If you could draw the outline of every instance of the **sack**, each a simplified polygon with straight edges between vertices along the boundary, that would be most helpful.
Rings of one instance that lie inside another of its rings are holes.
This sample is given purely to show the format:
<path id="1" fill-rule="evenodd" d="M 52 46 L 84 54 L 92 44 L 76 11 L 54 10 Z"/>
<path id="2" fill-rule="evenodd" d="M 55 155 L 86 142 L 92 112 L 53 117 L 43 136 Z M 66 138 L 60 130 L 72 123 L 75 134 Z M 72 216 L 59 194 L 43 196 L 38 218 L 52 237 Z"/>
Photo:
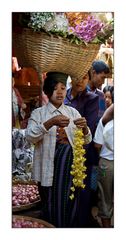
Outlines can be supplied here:
<path id="1" fill-rule="evenodd" d="M 91 185 L 90 186 L 92 190 L 96 191 L 97 190 L 98 182 L 98 166 L 94 166 L 92 167 L 91 178 Z"/>

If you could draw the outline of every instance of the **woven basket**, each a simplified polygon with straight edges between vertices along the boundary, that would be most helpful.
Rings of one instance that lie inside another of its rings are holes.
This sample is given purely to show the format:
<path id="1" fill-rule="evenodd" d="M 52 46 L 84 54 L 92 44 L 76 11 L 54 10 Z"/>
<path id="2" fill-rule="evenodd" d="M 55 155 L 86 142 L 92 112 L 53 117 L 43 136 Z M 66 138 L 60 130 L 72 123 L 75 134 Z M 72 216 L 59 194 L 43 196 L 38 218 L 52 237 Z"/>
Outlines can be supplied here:
<path id="1" fill-rule="evenodd" d="M 37 207 L 41 200 L 40 197 L 38 200 L 33 202 L 33 203 L 26 204 L 24 205 L 12 206 L 12 212 L 18 212 L 26 210 Z M 16 180 L 12 182 L 12 186 L 20 184 L 27 185 L 34 185 L 35 184 L 36 186 L 36 182 L 32 181 L 24 181 Z"/>
<path id="2" fill-rule="evenodd" d="M 40 200 L 39 200 L 37 201 L 36 201 L 32 203 L 24 205 L 17 206 L 13 206 L 12 209 L 13 214 L 15 212 L 20 212 L 25 210 L 29 210 L 34 208 L 37 207 L 40 202 Z"/>
<path id="3" fill-rule="evenodd" d="M 14 215 L 12 216 L 18 220 L 24 220 L 32 222 L 37 222 L 44 225 L 45 228 L 55 228 L 55 226 L 43 220 L 31 217 L 27 216 Z"/>
<path id="4" fill-rule="evenodd" d="M 43 32 L 35 32 L 30 29 L 25 28 L 20 31 L 16 32 L 17 31 L 13 32 L 13 40 L 12 40 L 14 52 L 18 60 L 20 66 L 25 67 L 32 67 L 36 69 L 39 73 L 51 71 L 57 71 L 69 74 L 70 76 L 75 78 L 80 79 L 85 75 L 91 66 L 92 61 L 94 60 L 98 52 L 99 48 L 99 44 L 88 44 L 88 46 L 83 45 L 77 45 L 68 41 L 68 39 L 63 39 L 62 37 L 58 37 L 53 35 L 49 35 Z"/>

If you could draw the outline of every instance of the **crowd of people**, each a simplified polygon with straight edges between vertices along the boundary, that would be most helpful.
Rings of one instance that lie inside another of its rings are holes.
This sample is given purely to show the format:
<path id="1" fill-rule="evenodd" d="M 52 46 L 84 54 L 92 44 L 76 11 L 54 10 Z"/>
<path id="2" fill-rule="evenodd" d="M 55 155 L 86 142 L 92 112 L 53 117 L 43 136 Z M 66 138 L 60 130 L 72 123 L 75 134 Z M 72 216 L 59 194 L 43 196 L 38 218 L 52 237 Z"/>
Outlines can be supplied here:
<path id="1" fill-rule="evenodd" d="M 91 227 L 91 210 L 95 204 L 98 209 L 98 214 L 102 222 L 102 227 L 112 227 L 111 218 L 113 216 L 114 172 L 114 158 L 113 135 L 114 103 L 114 87 L 107 85 L 101 90 L 103 84 L 109 73 L 109 67 L 103 60 L 95 60 L 92 64 L 91 68 L 83 78 L 79 80 L 72 78 L 69 89 L 67 86 L 68 75 L 64 73 L 54 72 L 49 72 L 45 75 L 43 83 L 43 94 L 47 98 L 43 106 L 36 106 L 29 117 L 25 132 L 27 140 L 34 145 L 33 170 L 33 179 L 38 182 L 39 191 L 41 198 L 41 218 L 52 224 L 58 228 L 82 228 Z M 71 168 L 73 160 L 74 133 L 75 129 L 82 129 L 84 136 L 84 148 L 86 151 L 86 177 L 84 180 L 86 187 L 83 189 L 79 187 L 75 189 L 75 195 L 74 199 L 70 200 L 70 190 L 72 186 L 73 180 L 71 173 Z M 27 107 L 17 90 L 13 87 L 13 128 L 18 128 L 20 123 L 23 118 Z M 97 170 L 94 177 L 94 169 Z"/>

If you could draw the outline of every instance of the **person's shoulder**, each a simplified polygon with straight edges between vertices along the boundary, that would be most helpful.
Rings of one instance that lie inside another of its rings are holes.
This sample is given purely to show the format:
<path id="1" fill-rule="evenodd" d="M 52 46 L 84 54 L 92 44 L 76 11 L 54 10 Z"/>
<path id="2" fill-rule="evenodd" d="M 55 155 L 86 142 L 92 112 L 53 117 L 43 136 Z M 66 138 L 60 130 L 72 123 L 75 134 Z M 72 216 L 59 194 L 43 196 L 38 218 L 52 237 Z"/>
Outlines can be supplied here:
<path id="1" fill-rule="evenodd" d="M 47 105 L 44 105 L 44 106 L 36 108 L 32 111 L 32 114 L 37 114 L 43 111 L 44 109 L 45 111 L 45 106 Z"/>
<path id="2" fill-rule="evenodd" d="M 96 128 L 96 132 L 99 133 L 99 132 L 102 133 L 104 128 L 102 121 L 102 118 L 101 118 L 98 123 L 97 127 Z"/>
<path id="3" fill-rule="evenodd" d="M 86 91 L 86 95 L 85 93 L 86 98 L 91 99 L 89 100 L 94 100 L 99 98 L 97 94 L 90 91 Z"/>
<path id="4" fill-rule="evenodd" d="M 74 107 L 67 105 L 64 104 L 64 108 L 67 110 L 72 111 L 76 110 Z"/>
<path id="5" fill-rule="evenodd" d="M 99 96 L 103 96 L 104 98 L 104 94 L 103 91 L 97 88 L 96 91 L 96 92 Z"/>
<path id="6" fill-rule="evenodd" d="M 115 121 L 111 120 L 109 122 L 108 121 L 104 127 L 104 133 L 106 134 L 107 133 L 108 135 L 108 132 L 113 133 L 114 126 L 114 122 Z M 113 137 L 112 135 L 111 137 Z"/>
<path id="7" fill-rule="evenodd" d="M 104 128 L 110 128 L 110 129 L 114 127 L 114 120 L 113 119 L 108 122 L 106 124 Z"/>
<path id="8" fill-rule="evenodd" d="M 75 107 L 69 106 L 64 104 L 64 108 L 69 112 L 74 113 L 72 112 L 77 112 L 79 111 L 74 108 Z"/>

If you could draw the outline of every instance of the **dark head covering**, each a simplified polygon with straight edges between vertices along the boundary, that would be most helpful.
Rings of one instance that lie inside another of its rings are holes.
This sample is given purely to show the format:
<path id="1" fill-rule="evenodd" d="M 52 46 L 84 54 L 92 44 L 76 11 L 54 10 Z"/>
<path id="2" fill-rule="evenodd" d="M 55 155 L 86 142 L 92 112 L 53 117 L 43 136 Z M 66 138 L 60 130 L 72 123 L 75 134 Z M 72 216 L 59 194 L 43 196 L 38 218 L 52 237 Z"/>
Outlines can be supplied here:
<path id="1" fill-rule="evenodd" d="M 61 82 L 62 83 L 66 86 L 68 75 L 64 73 L 56 72 L 49 72 L 45 75 L 47 76 L 45 80 L 44 79 L 44 84 L 43 89 L 44 93 L 49 97 L 51 97 L 53 93 L 54 89 L 58 82 Z"/>
<path id="2" fill-rule="evenodd" d="M 47 78 L 51 78 L 52 80 L 56 80 L 58 82 L 62 82 L 65 86 L 67 81 L 68 75 L 67 74 L 58 72 L 49 72 L 45 75 L 47 75 Z"/>

